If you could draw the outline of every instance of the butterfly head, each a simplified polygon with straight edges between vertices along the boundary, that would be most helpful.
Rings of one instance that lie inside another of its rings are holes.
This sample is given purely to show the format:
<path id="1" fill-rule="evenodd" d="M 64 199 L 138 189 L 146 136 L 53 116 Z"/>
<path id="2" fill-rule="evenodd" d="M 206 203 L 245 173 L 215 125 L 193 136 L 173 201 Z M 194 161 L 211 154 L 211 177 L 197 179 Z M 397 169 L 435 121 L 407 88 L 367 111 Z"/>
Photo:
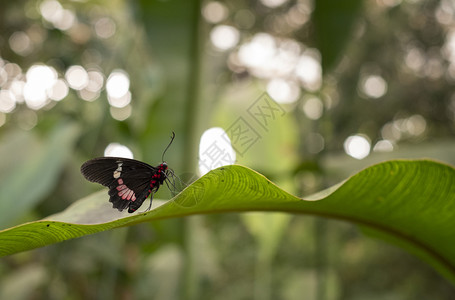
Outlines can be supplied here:
<path id="1" fill-rule="evenodd" d="M 168 170 L 168 166 L 166 162 L 162 162 L 158 167 L 157 170 L 158 168 L 157 173 L 158 171 L 157 177 L 158 177 L 161 179 L 160 183 L 162 184 L 167 177 L 168 177 L 167 175 L 169 168 Z"/>
<path id="2" fill-rule="evenodd" d="M 159 166 L 159 171 L 162 171 L 160 172 L 167 170 L 168 168 L 168 166 L 166 162 L 162 162 Z"/>

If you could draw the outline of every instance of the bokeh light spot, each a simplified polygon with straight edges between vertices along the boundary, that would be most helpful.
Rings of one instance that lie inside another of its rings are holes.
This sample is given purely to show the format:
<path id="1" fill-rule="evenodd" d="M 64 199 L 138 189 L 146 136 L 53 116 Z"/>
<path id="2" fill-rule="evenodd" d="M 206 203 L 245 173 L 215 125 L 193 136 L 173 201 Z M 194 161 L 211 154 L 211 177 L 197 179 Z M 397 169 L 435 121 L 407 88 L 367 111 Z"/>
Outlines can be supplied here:
<path id="1" fill-rule="evenodd" d="M 289 0 L 260 0 L 260 2 L 264 5 L 268 7 L 273 8 L 280 6 L 287 2 Z"/>
<path id="2" fill-rule="evenodd" d="M 291 103 L 296 102 L 300 95 L 300 89 L 298 85 L 294 82 L 282 79 L 276 78 L 278 79 L 272 79 L 267 85 L 267 92 L 276 102 L 281 103 Z"/>
<path id="3" fill-rule="evenodd" d="M 346 139 L 344 143 L 344 149 L 346 153 L 352 157 L 360 160 L 368 156 L 369 155 L 371 146 L 369 140 L 365 136 L 359 135 L 354 135 L 356 136 L 351 136 Z"/>
<path id="4" fill-rule="evenodd" d="M 121 97 L 118 98 L 108 95 L 108 101 L 111 106 L 118 108 L 122 108 L 130 104 L 132 96 L 131 97 L 131 92 L 127 92 L 126 94 Z"/>
<path id="5" fill-rule="evenodd" d="M 20 66 L 14 63 L 7 63 L 6 65 L 5 63 L 4 69 L 7 73 L 9 79 L 10 78 L 11 79 L 21 75 L 22 74 L 22 70 Z"/>
<path id="6" fill-rule="evenodd" d="M 394 146 L 392 142 L 388 140 L 381 140 L 377 142 L 373 148 L 373 151 L 376 152 L 390 152 L 394 150 Z"/>
<path id="7" fill-rule="evenodd" d="M 420 49 L 416 48 L 411 48 L 406 54 L 405 59 L 405 63 L 408 68 L 417 73 L 420 72 L 421 68 L 424 66 L 425 62 L 425 56 L 423 52 Z"/>
<path id="8" fill-rule="evenodd" d="M 322 101 L 318 98 L 314 96 L 311 96 L 304 101 L 302 109 L 307 117 L 312 120 L 317 120 L 322 116 L 324 107 Z"/>
<path id="9" fill-rule="evenodd" d="M 303 54 L 300 58 L 296 66 L 295 72 L 297 76 L 301 81 L 302 85 L 307 89 L 311 91 L 315 91 L 319 89 L 322 83 L 322 68 L 320 62 L 315 58 L 311 55 Z"/>
<path id="10" fill-rule="evenodd" d="M 114 107 L 110 107 L 110 113 L 113 119 L 120 121 L 123 121 L 127 119 L 131 116 L 132 111 L 132 107 L 131 105 L 127 105 L 127 106 L 120 108 Z"/>
<path id="11" fill-rule="evenodd" d="M 235 28 L 231 26 L 223 25 L 218 25 L 211 30 L 210 37 L 211 41 L 214 46 L 220 50 L 227 50 L 236 46 L 239 40 L 239 35 L 240 37 L 239 31 Z"/>
<path id="12" fill-rule="evenodd" d="M 244 29 L 249 29 L 253 27 L 255 23 L 256 19 L 256 15 L 251 11 L 248 9 L 241 9 L 237 11 L 236 10 L 234 17 L 234 22 L 237 28 Z"/>
<path id="13" fill-rule="evenodd" d="M 4 86 L 8 81 L 8 74 L 3 67 L 0 66 L 0 87 Z"/>
<path id="14" fill-rule="evenodd" d="M 93 92 L 97 92 L 101 91 L 102 88 L 104 83 L 104 76 L 100 71 L 96 70 L 89 70 L 88 73 L 89 81 L 87 86 L 86 87 L 87 90 Z"/>
<path id="15" fill-rule="evenodd" d="M 110 143 L 106 148 L 105 147 L 104 156 L 111 157 L 120 157 L 133 159 L 133 154 L 131 150 L 128 147 L 118 143 Z"/>
<path id="16" fill-rule="evenodd" d="M 12 34 L 9 39 L 9 44 L 11 49 L 18 54 L 22 56 L 26 56 L 30 54 L 31 53 L 33 49 L 31 41 L 29 37 L 25 32 L 19 31 Z"/>
<path id="17" fill-rule="evenodd" d="M 414 136 L 418 136 L 424 133 L 426 129 L 427 126 L 425 118 L 420 115 L 413 115 L 406 120 L 406 129 L 408 133 Z"/>
<path id="18" fill-rule="evenodd" d="M 96 92 L 88 90 L 89 89 L 84 88 L 84 89 L 78 91 L 78 96 L 83 100 L 90 102 L 94 101 L 99 98 L 100 94 L 100 92 Z"/>
<path id="19" fill-rule="evenodd" d="M 59 19 L 54 22 L 53 23 L 53 24 L 56 28 L 65 31 L 63 30 L 68 30 L 74 26 L 76 22 L 76 17 L 73 11 L 65 9 L 61 10 L 61 15 Z"/>
<path id="20" fill-rule="evenodd" d="M 94 27 L 95 29 L 95 33 L 96 33 L 98 37 L 105 39 L 109 38 L 115 34 L 116 30 L 116 26 L 114 22 L 111 18 L 105 17 L 98 20 L 97 20 Z"/>
<path id="21" fill-rule="evenodd" d="M 129 77 L 125 71 L 121 70 L 114 70 L 109 76 L 106 83 L 106 89 L 109 97 L 116 98 L 118 99 L 121 98 L 127 94 L 129 90 L 130 82 Z"/>
<path id="22" fill-rule="evenodd" d="M 67 84 L 64 80 L 60 79 L 56 80 L 53 86 L 48 90 L 48 94 L 49 98 L 55 101 L 59 101 L 63 99 L 68 95 L 69 89 Z"/>
<path id="23" fill-rule="evenodd" d="M 11 112 L 15 109 L 16 105 L 15 96 L 8 90 L 0 90 L 0 112 L 6 113 L 10 113 Z"/>
<path id="24" fill-rule="evenodd" d="M 206 21 L 210 23 L 215 24 L 220 22 L 224 20 L 228 15 L 228 10 L 226 6 L 222 3 L 217 1 L 213 1 L 207 3 L 202 10 L 202 14 Z"/>
<path id="25" fill-rule="evenodd" d="M 23 88 L 23 96 L 28 107 L 37 110 L 45 106 L 49 102 L 48 95 L 48 90 L 53 87 L 58 77 L 56 72 L 54 68 L 44 65 L 32 65 L 26 73 L 26 82 Z"/>
<path id="26" fill-rule="evenodd" d="M 205 131 L 202 135 L 200 140 L 199 149 L 199 170 L 202 176 L 211 170 L 212 170 L 221 166 L 234 164 L 236 159 L 236 154 L 226 133 L 222 128 L 218 127 L 214 127 Z"/>
<path id="27" fill-rule="evenodd" d="M 14 79 L 10 84 L 9 89 L 15 96 L 16 102 L 18 103 L 22 103 L 24 102 L 23 91 L 25 86 L 25 82 L 22 80 L 18 80 Z"/>
<path id="28" fill-rule="evenodd" d="M 88 85 L 89 81 L 89 77 L 87 72 L 83 67 L 78 65 L 73 65 L 75 66 L 72 66 L 66 71 L 65 76 L 66 80 L 71 88 L 76 90 L 80 90 L 84 88 Z"/>
<path id="29" fill-rule="evenodd" d="M 45 20 L 52 24 L 56 28 L 63 30 L 67 30 L 71 28 L 76 22 L 76 18 L 75 14 L 71 10 L 65 9 L 62 6 L 58 1 L 52 0 L 43 1 L 40 5 L 40 10 L 41 14 Z"/>
<path id="30" fill-rule="evenodd" d="M 57 78 L 57 73 L 54 68 L 44 65 L 34 65 L 27 70 L 26 76 L 27 84 L 32 84 L 32 85 L 41 87 L 43 89 L 47 89 L 53 86 Z"/>
<path id="31" fill-rule="evenodd" d="M 381 97 L 384 96 L 387 91 L 387 82 L 381 76 L 375 75 L 370 75 L 363 79 L 361 86 L 361 90 L 367 97 L 376 99 Z"/>
<path id="32" fill-rule="evenodd" d="M 62 6 L 61 5 L 58 1 L 53 0 L 49 0 L 47 1 L 43 1 L 40 5 L 40 10 L 42 17 L 48 21 L 48 22 L 52 23 L 59 20 L 61 18 L 61 14 L 63 10 Z"/>
<path id="33" fill-rule="evenodd" d="M 27 110 L 21 110 L 15 115 L 19 128 L 23 129 L 24 130 L 30 130 L 34 128 L 37 125 L 38 121 L 38 116 L 36 112 L 35 111 L 26 109 Z"/>
<path id="34" fill-rule="evenodd" d="M 322 135 L 321 134 L 312 132 L 311 134 L 310 132 L 306 138 L 306 148 L 310 153 L 315 154 L 319 153 L 320 152 L 324 149 L 325 145 L 325 141 Z"/>
<path id="35" fill-rule="evenodd" d="M 272 58 L 275 53 L 276 49 L 275 41 L 269 34 L 265 33 L 260 33 L 255 35 L 253 39 L 248 43 L 241 46 L 238 55 L 240 61 L 244 64 L 249 67 L 258 67 L 265 63 L 268 60 Z"/>

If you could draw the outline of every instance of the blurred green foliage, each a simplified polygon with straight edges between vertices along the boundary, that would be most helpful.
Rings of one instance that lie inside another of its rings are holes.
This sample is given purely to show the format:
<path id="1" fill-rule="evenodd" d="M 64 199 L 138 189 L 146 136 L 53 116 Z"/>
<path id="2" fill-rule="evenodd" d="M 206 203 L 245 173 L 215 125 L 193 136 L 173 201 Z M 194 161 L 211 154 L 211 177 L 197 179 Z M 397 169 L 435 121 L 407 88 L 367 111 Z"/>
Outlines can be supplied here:
<path id="1" fill-rule="evenodd" d="M 261 139 L 242 156 L 238 155 L 238 162 L 257 170 L 294 194 L 307 195 L 337 182 L 372 163 L 394 158 L 430 157 L 454 164 L 454 131 L 455 107 L 453 93 L 455 77 L 453 35 L 455 8 L 451 1 L 388 0 L 366 1 L 224 1 L 207 13 L 210 2 L 176 0 L 164 1 L 44 1 L 23 0 L 0 2 L 0 154 L 1 192 L 6 184 L 10 192 L 2 193 L 0 218 L 6 227 L 42 218 L 60 211 L 100 187 L 86 183 L 79 173 L 79 166 L 87 159 L 101 155 L 107 144 L 117 142 L 128 146 L 138 159 L 157 164 L 172 129 L 178 136 L 166 159 L 177 174 L 196 173 L 199 138 L 204 129 L 214 126 L 228 128 L 266 90 L 273 96 L 281 97 L 283 90 L 289 89 L 292 102 L 280 104 L 287 113 L 266 130 L 260 129 Z M 364 237 L 356 228 L 344 223 L 294 215 L 285 223 L 277 223 L 278 244 L 267 242 L 251 225 L 258 218 L 230 214 L 159 221 L 107 232 L 4 258 L 0 265 L 1 299 L 72 299 L 87 298 L 110 299 L 210 299 L 302 299 L 388 299 L 392 298 L 451 299 L 454 288 L 428 266 L 400 250 Z M 102 74 L 105 81 L 113 71 L 120 69 L 128 73 L 132 102 L 123 108 L 111 106 L 105 89 L 95 91 L 71 89 L 62 101 L 49 100 L 41 107 L 33 109 L 33 102 L 16 95 L 15 108 L 11 109 L 12 82 L 24 82 L 27 70 L 38 63 L 52 67 L 62 80 L 71 65 L 79 65 Z M 245 46 L 258 37 L 273 45 L 275 53 L 298 51 L 297 61 L 278 60 L 278 66 L 302 66 L 304 75 L 270 66 L 271 58 L 258 65 L 248 64 L 241 60 Z M 357 134 L 366 135 L 372 146 L 381 140 L 390 140 L 394 150 L 390 152 L 373 152 L 363 160 L 352 159 L 342 150 L 346 137 Z M 214 30 L 220 25 L 228 25 L 228 34 L 238 33 L 238 42 L 223 50 L 214 44 Z M 318 62 L 323 71 L 317 81 L 308 81 L 302 58 L 306 62 Z M 316 118 L 309 104 L 315 97 L 323 107 L 322 115 Z M 25 195 L 23 202 L 9 198 L 21 192 Z M 281 84 L 278 89 L 269 84 L 275 79 Z M 213 14 L 220 11 L 222 17 L 215 22 Z M 260 259 L 260 253 L 267 253 L 267 263 Z"/>

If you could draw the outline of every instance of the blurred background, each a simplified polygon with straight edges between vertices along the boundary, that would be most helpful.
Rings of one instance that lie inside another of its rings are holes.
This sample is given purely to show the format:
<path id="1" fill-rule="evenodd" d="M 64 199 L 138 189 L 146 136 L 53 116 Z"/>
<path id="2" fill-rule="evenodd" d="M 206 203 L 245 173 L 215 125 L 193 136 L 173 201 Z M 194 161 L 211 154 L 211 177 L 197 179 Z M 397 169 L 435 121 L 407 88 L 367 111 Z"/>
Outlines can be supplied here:
<path id="1" fill-rule="evenodd" d="M 127 156 L 157 165 L 173 130 L 177 136 L 165 159 L 174 171 L 189 180 L 223 164 L 239 163 L 257 170 L 289 192 L 302 197 L 332 185 L 374 163 L 395 158 L 432 158 L 455 165 L 455 3 L 451 0 L 354 0 L 340 1 L 318 0 L 152 1 L 21 0 L 0 2 L 0 229 L 57 214 L 77 200 L 101 188 L 84 180 L 78 169 L 89 158 L 106 155 Z M 0 262 L 0 299 L 398 299 L 453 299 L 455 288 L 428 266 L 402 250 L 367 237 L 351 224 L 307 216 L 254 213 L 201 216 L 155 222 L 106 232 L 3 258 Z M 168 199 L 171 195 L 162 190 L 157 198 Z"/>

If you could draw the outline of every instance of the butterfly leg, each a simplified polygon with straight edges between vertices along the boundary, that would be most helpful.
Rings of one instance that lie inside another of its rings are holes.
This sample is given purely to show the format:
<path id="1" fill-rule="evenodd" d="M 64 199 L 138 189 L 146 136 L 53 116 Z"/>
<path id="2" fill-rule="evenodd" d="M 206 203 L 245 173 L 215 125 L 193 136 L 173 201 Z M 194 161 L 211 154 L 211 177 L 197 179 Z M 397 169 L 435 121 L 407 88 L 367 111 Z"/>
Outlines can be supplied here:
<path id="1" fill-rule="evenodd" d="M 151 208 L 154 195 L 154 192 L 151 192 L 150 198 L 150 202 L 148 207 L 145 211 L 145 212 L 150 210 Z"/>
<path id="2" fill-rule="evenodd" d="M 180 177 L 175 174 L 173 170 L 169 169 L 167 175 L 166 173 L 166 178 L 165 182 L 172 195 L 175 196 L 185 188 L 189 186 L 183 182 L 180 178 Z"/>
<path id="3" fill-rule="evenodd" d="M 172 194 L 174 197 L 175 195 L 175 187 L 174 182 L 170 183 L 169 181 L 170 181 L 168 178 L 164 181 L 168 188 Z"/>

